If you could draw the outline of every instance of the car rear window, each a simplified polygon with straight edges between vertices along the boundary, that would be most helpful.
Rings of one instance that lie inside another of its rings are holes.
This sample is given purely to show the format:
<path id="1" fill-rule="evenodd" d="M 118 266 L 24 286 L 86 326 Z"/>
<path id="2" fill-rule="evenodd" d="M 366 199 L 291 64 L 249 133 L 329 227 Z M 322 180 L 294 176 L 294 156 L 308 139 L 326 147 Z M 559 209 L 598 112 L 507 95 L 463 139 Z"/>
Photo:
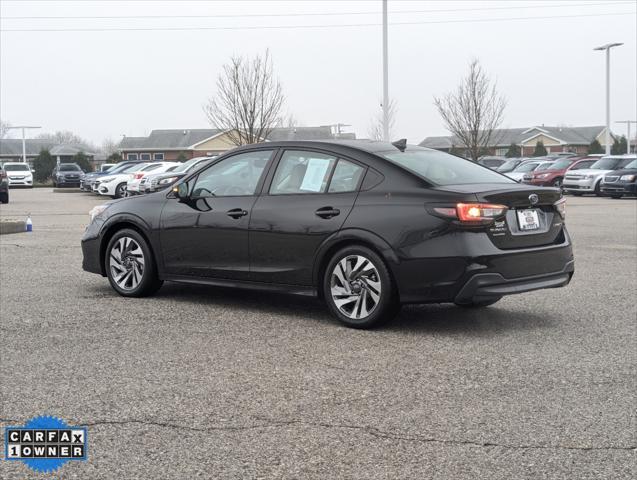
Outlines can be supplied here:
<path id="1" fill-rule="evenodd" d="M 409 149 L 403 152 L 397 151 L 380 152 L 381 156 L 423 178 L 434 185 L 450 185 L 478 183 L 515 183 L 514 181 L 474 162 L 441 152 L 423 149 Z"/>

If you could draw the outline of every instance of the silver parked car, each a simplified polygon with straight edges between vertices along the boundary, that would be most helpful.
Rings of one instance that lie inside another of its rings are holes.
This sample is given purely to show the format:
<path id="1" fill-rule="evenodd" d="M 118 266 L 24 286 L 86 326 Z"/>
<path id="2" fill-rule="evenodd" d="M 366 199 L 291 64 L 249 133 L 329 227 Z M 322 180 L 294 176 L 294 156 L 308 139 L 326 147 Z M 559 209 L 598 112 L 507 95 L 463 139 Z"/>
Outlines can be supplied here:
<path id="1" fill-rule="evenodd" d="M 589 169 L 583 169 L 567 172 L 564 178 L 563 185 L 563 190 L 574 195 L 582 195 L 585 193 L 593 193 L 599 196 L 602 196 L 601 187 L 601 183 L 604 176 L 612 171 L 621 169 L 637 158 L 635 154 L 629 155 L 611 155 L 603 157 L 592 165 Z"/>

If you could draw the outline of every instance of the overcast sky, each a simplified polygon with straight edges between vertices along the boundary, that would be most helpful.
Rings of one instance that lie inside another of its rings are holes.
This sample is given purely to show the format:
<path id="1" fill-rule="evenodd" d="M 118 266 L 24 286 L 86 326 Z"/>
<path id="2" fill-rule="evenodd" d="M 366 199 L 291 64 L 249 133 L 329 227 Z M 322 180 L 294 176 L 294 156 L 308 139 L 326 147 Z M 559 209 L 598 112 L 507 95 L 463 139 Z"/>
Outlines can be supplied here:
<path id="1" fill-rule="evenodd" d="M 372 117 L 379 112 L 382 87 L 381 1 L 227 1 L 6 1 L 0 1 L 0 118 L 11 123 L 42 126 L 42 132 L 68 129 L 100 145 L 103 139 L 144 135 L 157 128 L 209 128 L 202 106 L 213 93 L 219 69 L 233 55 L 255 55 L 269 48 L 287 99 L 285 110 L 305 126 L 345 123 L 360 137 L 365 137 Z M 447 134 L 431 99 L 452 90 L 466 72 L 469 60 L 477 56 L 509 101 L 503 126 L 562 125 L 583 126 L 605 124 L 605 55 L 592 49 L 612 41 L 625 43 L 611 52 L 611 119 L 616 120 L 637 120 L 637 1 L 401 1 L 389 0 L 389 88 L 398 108 L 395 138 L 407 137 L 411 144 L 419 142 L 426 136 Z M 106 17 L 116 18 L 8 18 L 13 17 Z M 626 126 L 613 124 L 614 130 L 624 134 Z"/>

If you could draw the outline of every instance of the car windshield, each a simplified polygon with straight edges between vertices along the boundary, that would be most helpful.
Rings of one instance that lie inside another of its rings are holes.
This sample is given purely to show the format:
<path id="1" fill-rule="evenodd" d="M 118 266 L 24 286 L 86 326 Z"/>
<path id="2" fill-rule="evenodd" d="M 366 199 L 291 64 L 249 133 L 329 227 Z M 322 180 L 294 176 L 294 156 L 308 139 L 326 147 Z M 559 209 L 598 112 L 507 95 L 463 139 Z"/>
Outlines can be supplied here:
<path id="1" fill-rule="evenodd" d="M 528 162 L 520 165 L 513 170 L 515 172 L 530 172 L 534 170 L 540 164 L 537 162 Z"/>
<path id="2" fill-rule="evenodd" d="M 26 164 L 5 164 L 3 168 L 4 168 L 5 171 L 30 171 L 29 166 Z"/>
<path id="3" fill-rule="evenodd" d="M 121 171 L 116 173 L 130 173 L 142 170 L 147 164 L 140 163 L 138 164 L 134 164 L 127 167 Z"/>
<path id="4" fill-rule="evenodd" d="M 197 164 L 203 160 L 200 158 L 194 158 L 183 163 L 173 170 L 175 172 L 184 172 L 188 171 L 191 167 Z"/>
<path id="5" fill-rule="evenodd" d="M 589 160 L 585 161 L 577 162 L 571 169 L 571 170 L 588 169 L 594 162 L 595 164 L 595 160 Z"/>
<path id="6" fill-rule="evenodd" d="M 623 167 L 621 168 L 630 169 L 637 169 L 637 159 L 631 161 Z"/>
<path id="7" fill-rule="evenodd" d="M 496 171 L 501 172 L 509 172 L 513 170 L 520 162 L 519 160 L 507 160 L 507 161 L 497 168 Z"/>
<path id="8" fill-rule="evenodd" d="M 384 158 L 414 173 L 435 185 L 447 185 L 481 183 L 512 183 L 513 181 L 487 168 L 470 161 L 451 155 L 433 150 L 419 149 L 411 149 L 404 152 L 396 151 L 379 152 Z"/>
<path id="9" fill-rule="evenodd" d="M 546 170 L 550 168 L 555 164 L 551 162 L 550 163 L 546 162 L 548 163 L 543 163 L 538 165 L 536 169 L 538 171 L 542 170 Z"/>
<path id="10" fill-rule="evenodd" d="M 61 164 L 59 167 L 59 171 L 77 171 L 81 170 L 79 166 L 72 164 Z"/>
<path id="11" fill-rule="evenodd" d="M 602 158 L 593 164 L 589 169 L 606 170 L 614 170 L 622 168 L 622 164 L 626 164 L 633 159 L 613 158 Z"/>
<path id="12" fill-rule="evenodd" d="M 567 168 L 572 162 L 573 161 L 567 158 L 563 158 L 563 159 L 558 160 L 551 165 L 550 166 L 549 170 L 562 170 Z"/>

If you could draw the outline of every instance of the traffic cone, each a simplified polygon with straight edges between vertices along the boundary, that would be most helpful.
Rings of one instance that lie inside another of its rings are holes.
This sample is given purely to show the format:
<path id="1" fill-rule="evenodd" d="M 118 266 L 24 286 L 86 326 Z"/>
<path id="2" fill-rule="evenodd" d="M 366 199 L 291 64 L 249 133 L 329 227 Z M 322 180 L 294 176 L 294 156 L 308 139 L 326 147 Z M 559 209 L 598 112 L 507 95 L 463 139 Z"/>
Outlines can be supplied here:
<path id="1" fill-rule="evenodd" d="M 27 217 L 26 224 L 26 232 L 32 232 L 33 228 L 32 221 L 30 215 L 30 213 Z"/>

